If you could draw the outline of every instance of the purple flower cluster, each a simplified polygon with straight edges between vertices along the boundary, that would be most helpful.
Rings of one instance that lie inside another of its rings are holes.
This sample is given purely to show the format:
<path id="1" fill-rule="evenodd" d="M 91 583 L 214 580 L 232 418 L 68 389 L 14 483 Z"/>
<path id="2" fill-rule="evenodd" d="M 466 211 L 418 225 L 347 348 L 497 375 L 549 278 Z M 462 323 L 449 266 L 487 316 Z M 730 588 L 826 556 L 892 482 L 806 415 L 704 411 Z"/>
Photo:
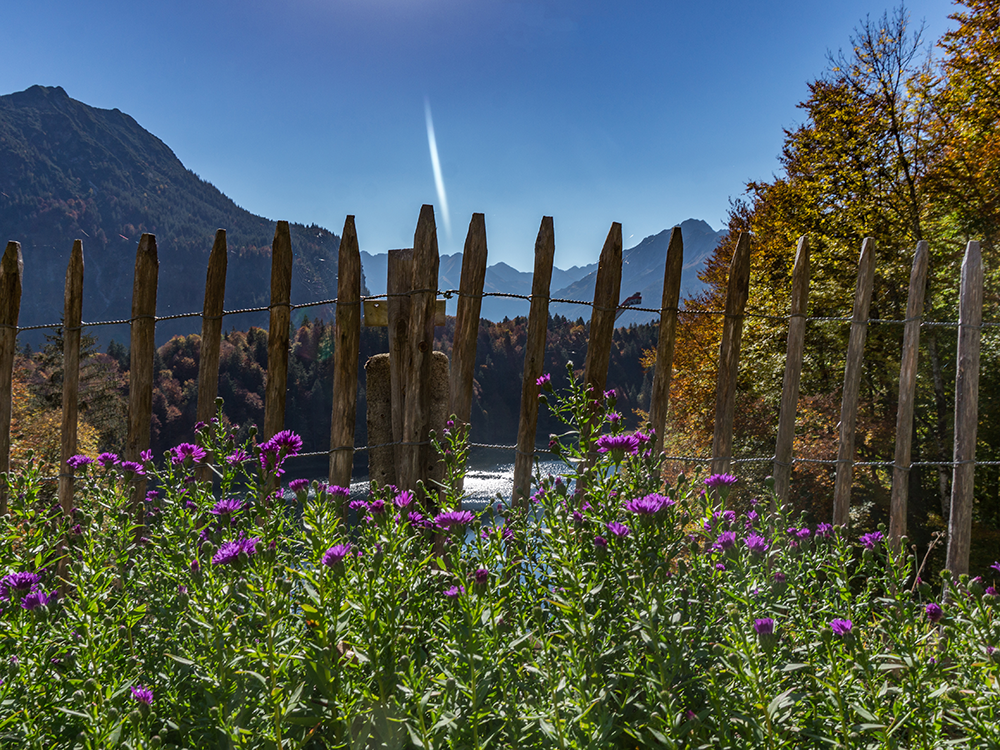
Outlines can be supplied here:
<path id="1" fill-rule="evenodd" d="M 190 443 L 182 443 L 177 446 L 168 452 L 168 454 L 173 465 L 179 465 L 183 464 L 189 467 L 194 463 L 202 463 L 207 457 L 207 453 L 203 447 Z"/>
<path id="2" fill-rule="evenodd" d="M 629 536 L 631 532 L 627 526 L 618 522 L 611 522 L 606 524 L 607 530 L 614 536 L 618 538 L 623 538 Z"/>
<path id="3" fill-rule="evenodd" d="M 241 553 L 245 553 L 248 557 L 253 556 L 256 552 L 256 545 L 262 540 L 254 537 L 246 538 L 241 531 L 238 538 L 222 544 L 212 558 L 213 565 L 218 565 L 231 564 L 237 561 Z"/>
<path id="4" fill-rule="evenodd" d="M 711 489 L 727 489 L 733 485 L 738 481 L 737 477 L 731 474 L 712 474 L 704 480 L 704 485 Z"/>
<path id="5" fill-rule="evenodd" d="M 444 595 L 449 598 L 457 598 L 461 594 L 465 592 L 464 586 L 455 586 L 453 585 L 444 592 Z"/>
<path id="6" fill-rule="evenodd" d="M 301 492 L 305 492 L 309 486 L 309 480 L 304 478 L 292 480 L 288 483 L 289 490 L 297 494 Z"/>
<path id="7" fill-rule="evenodd" d="M 834 619 L 828 624 L 835 635 L 842 637 L 846 636 L 850 634 L 853 626 L 851 620 L 845 619 Z"/>
<path id="8" fill-rule="evenodd" d="M 745 542 L 746 545 L 752 555 L 758 555 L 762 556 L 766 553 L 770 546 L 768 540 L 764 537 L 757 534 L 751 534 L 746 537 Z"/>
<path id="9" fill-rule="evenodd" d="M 322 564 L 328 567 L 335 567 L 341 564 L 350 552 L 352 545 L 348 542 L 336 545 L 326 550 L 322 557 Z"/>
<path id="10" fill-rule="evenodd" d="M 869 550 L 874 550 L 879 543 L 883 540 L 883 535 L 879 530 L 862 535 L 859 540 L 864 547 Z"/>
<path id="11" fill-rule="evenodd" d="M 760 618 L 754 620 L 753 629 L 758 636 L 769 636 L 774 634 L 775 621 L 771 618 Z"/>
<path id="12" fill-rule="evenodd" d="M 638 438 L 634 435 L 603 435 L 598 438 L 597 444 L 599 453 L 610 453 L 613 460 L 620 461 L 625 455 L 637 455 L 640 442 Z"/>
<path id="13" fill-rule="evenodd" d="M 142 685 L 131 687 L 132 698 L 137 702 L 147 706 L 151 706 L 153 702 L 153 694 L 151 689 Z"/>
<path id="14" fill-rule="evenodd" d="M 0 601 L 8 601 L 19 599 L 20 606 L 24 609 L 30 611 L 47 604 L 58 597 L 55 591 L 46 594 L 40 585 L 41 578 L 35 573 L 22 571 L 9 574 L 0 579 Z"/>
<path id="15" fill-rule="evenodd" d="M 659 513 L 669 507 L 674 505 L 675 501 L 668 497 L 657 493 L 653 493 L 626 502 L 624 506 L 627 511 L 643 516 L 651 516 Z"/>
<path id="16" fill-rule="evenodd" d="M 217 516 L 229 517 L 240 511 L 244 506 L 243 500 L 235 498 L 225 498 L 217 502 L 209 512 Z"/>
<path id="17" fill-rule="evenodd" d="M 438 514 L 434 519 L 435 525 L 440 529 L 447 531 L 460 530 L 472 522 L 474 517 L 471 511 L 463 510 L 461 511 L 448 511 Z"/>
<path id="18" fill-rule="evenodd" d="M 93 459 L 81 454 L 78 454 L 67 459 L 66 463 L 71 469 L 75 470 L 93 462 Z"/>
<path id="19" fill-rule="evenodd" d="M 926 605 L 925 612 L 928 620 L 933 623 L 939 622 L 944 617 L 942 608 L 937 603 L 930 603 Z"/>

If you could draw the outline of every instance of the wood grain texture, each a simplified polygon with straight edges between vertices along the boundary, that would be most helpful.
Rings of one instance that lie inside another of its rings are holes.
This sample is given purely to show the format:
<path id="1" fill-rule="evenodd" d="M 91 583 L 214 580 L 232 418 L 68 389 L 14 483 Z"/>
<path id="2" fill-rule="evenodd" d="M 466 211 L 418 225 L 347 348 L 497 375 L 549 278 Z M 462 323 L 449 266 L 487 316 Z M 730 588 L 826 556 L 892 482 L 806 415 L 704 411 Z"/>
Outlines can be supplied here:
<path id="1" fill-rule="evenodd" d="M 889 536 L 891 544 L 898 551 L 901 537 L 907 533 L 907 508 L 912 442 L 919 341 L 929 262 L 929 243 L 921 240 L 917 245 L 912 263 L 900 365 L 896 435 L 890 514 Z"/>
<path id="2" fill-rule="evenodd" d="M 794 435 L 802 366 L 810 276 L 809 246 L 807 238 L 804 234 L 799 240 L 793 269 L 790 312 L 786 350 L 786 360 L 776 442 L 773 474 L 775 495 L 782 505 L 787 502 L 790 484 Z"/>
<path id="3" fill-rule="evenodd" d="M 654 455 L 662 452 L 669 404 L 669 395 L 676 338 L 679 299 L 683 267 L 683 242 L 681 226 L 676 226 L 672 228 L 665 260 L 663 292 L 661 303 L 657 355 L 651 394 L 650 415 L 650 424 L 655 432 Z"/>
<path id="4" fill-rule="evenodd" d="M 12 378 L 23 277 L 23 261 L 20 243 L 9 240 L 0 263 L 0 472 L 7 472 L 10 468 L 10 433 L 12 410 Z M 8 493 L 6 483 L 0 481 L 0 515 L 6 514 L 8 505 Z"/>
<path id="5" fill-rule="evenodd" d="M 475 213 L 471 219 L 464 248 L 458 301 L 457 306 L 450 375 L 450 413 L 455 417 L 456 425 L 468 425 L 471 412 L 475 363 L 482 299 L 487 263 L 487 243 L 485 219 L 483 214 Z"/>
<path id="6" fill-rule="evenodd" d="M 408 249 L 389 250 L 387 271 L 388 333 L 390 381 L 390 398 L 392 441 L 398 444 L 392 447 L 395 457 L 396 474 L 394 484 L 399 482 L 398 468 L 404 460 L 405 447 L 397 443 L 402 443 L 407 391 L 406 386 L 409 363 L 408 339 L 411 305 L 410 292 L 412 288 L 413 264 L 413 249 Z"/>
<path id="7" fill-rule="evenodd" d="M 615 221 L 610 229 L 600 255 L 584 371 L 584 380 L 587 386 L 593 389 L 595 397 L 601 397 L 605 389 L 615 320 L 619 302 L 620 292 L 622 260 L 622 237 L 621 224 Z"/>
<path id="8" fill-rule="evenodd" d="M 215 416 L 218 387 L 221 338 L 228 259 L 226 231 L 219 228 L 216 233 L 208 264 L 204 299 L 202 329 L 199 361 L 197 421 L 207 423 Z"/>
<path id="9" fill-rule="evenodd" d="M 537 424 L 539 387 L 536 380 L 543 374 L 551 280 L 554 256 L 554 229 L 553 218 L 547 216 L 542 218 L 535 245 L 535 255 L 531 299 L 526 340 L 518 434 L 515 458 L 513 486 L 513 501 L 522 507 L 526 506 L 530 490 Z"/>
<path id="10" fill-rule="evenodd" d="M 288 221 L 278 221 L 272 246 L 271 293 L 269 330 L 268 335 L 268 364 L 265 387 L 264 440 L 268 439 L 284 429 L 289 349 L 290 303 L 290 294 L 293 258 Z"/>
<path id="11" fill-rule="evenodd" d="M 331 485 L 349 487 L 353 465 L 361 323 L 361 260 L 354 216 L 347 215 L 340 243 L 338 267 L 338 287 L 336 311 L 333 398 L 330 443 L 329 478 Z"/>
<path id="12" fill-rule="evenodd" d="M 845 368 L 838 446 L 838 454 L 834 492 L 833 524 L 848 526 L 851 488 L 853 477 L 853 462 L 858 401 L 870 305 L 872 296 L 875 264 L 874 243 L 873 238 L 865 238 L 858 264 L 855 298 Z"/>
<path id="13" fill-rule="evenodd" d="M 730 263 L 725 314 L 720 349 L 716 394 L 716 404 L 712 456 L 712 474 L 728 473 L 732 460 L 733 428 L 739 359 L 745 308 L 748 299 L 751 249 L 751 236 L 749 232 L 742 232 Z"/>
<path id="14" fill-rule="evenodd" d="M 63 382 L 61 444 L 61 455 L 58 485 L 58 496 L 63 512 L 68 515 L 73 507 L 73 487 L 74 469 L 67 464 L 68 459 L 77 454 L 79 375 L 84 266 L 83 243 L 79 239 L 74 242 L 66 274 L 64 293 L 63 340 Z"/>
<path id="15" fill-rule="evenodd" d="M 439 264 L 439 256 L 433 207 L 425 204 L 421 209 L 414 237 L 410 320 L 408 336 L 409 363 L 406 386 L 407 394 L 404 414 L 403 435 L 404 443 L 403 460 L 400 466 L 400 480 L 404 489 L 417 490 L 417 482 L 430 476 L 433 451 L 427 443 L 430 414 L 430 377 L 433 352 L 434 314 Z"/>
<path id="16" fill-rule="evenodd" d="M 981 250 L 979 242 L 968 242 L 962 266 L 960 297 L 960 311 L 955 390 L 955 412 L 954 463 L 946 561 L 946 567 L 956 576 L 968 573 L 971 538 L 976 442 L 977 436 L 980 352 L 984 282 Z"/>
<path id="17" fill-rule="evenodd" d="M 127 461 L 142 462 L 141 453 L 149 448 L 150 438 L 155 349 L 155 324 L 158 272 L 158 261 L 156 239 L 152 234 L 143 234 L 138 245 L 134 275 L 132 306 L 129 390 L 129 421 L 125 452 L 125 457 Z M 144 525 L 144 501 L 146 481 L 144 476 L 135 476 L 132 488 L 132 505 L 137 538 L 141 536 Z"/>

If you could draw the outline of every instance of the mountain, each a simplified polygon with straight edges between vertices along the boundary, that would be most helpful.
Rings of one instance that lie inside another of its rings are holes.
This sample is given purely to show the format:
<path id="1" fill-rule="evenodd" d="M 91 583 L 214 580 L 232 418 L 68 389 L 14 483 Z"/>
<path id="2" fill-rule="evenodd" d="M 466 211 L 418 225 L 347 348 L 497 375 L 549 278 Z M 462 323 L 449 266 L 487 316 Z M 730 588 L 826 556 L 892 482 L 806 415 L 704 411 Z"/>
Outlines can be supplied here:
<path id="1" fill-rule="evenodd" d="M 634 247 L 624 251 L 621 293 L 622 300 L 637 292 L 642 294 L 642 307 L 659 308 L 662 298 L 663 274 L 670 229 L 648 237 Z M 684 260 L 681 291 L 682 299 L 693 296 L 705 288 L 697 275 L 726 232 L 713 230 L 706 221 L 689 218 L 680 224 L 684 243 Z M 552 298 L 592 301 L 596 284 L 597 262 L 564 270 L 554 267 L 550 286 Z M 532 273 L 519 271 L 501 262 L 487 267 L 483 291 L 527 295 L 531 293 Z M 529 313 L 529 301 L 507 298 L 485 298 L 483 302 L 481 317 L 495 322 Z M 362 262 L 368 286 L 372 294 L 383 294 L 386 288 L 387 254 L 362 253 Z M 439 289 L 457 289 L 460 281 L 462 253 L 440 256 Z M 583 306 L 566 303 L 553 303 L 549 312 L 574 320 L 581 317 L 588 321 L 591 313 Z M 617 321 L 620 326 L 647 323 L 659 317 L 656 313 L 624 312 Z M 448 313 L 453 315 L 456 302 L 453 298 L 448 304 Z"/>
<path id="2" fill-rule="evenodd" d="M 487 267 L 483 291 L 527 295 L 531 294 L 532 273 L 519 271 L 505 263 L 501 262 Z M 484 298 L 480 317 L 492 321 L 501 322 L 505 317 L 513 318 L 519 315 L 527 316 L 530 305 L 529 301 L 507 298 Z M 367 286 L 372 294 L 382 294 L 386 292 L 387 266 L 388 255 L 384 253 L 374 254 L 362 251 L 361 256 Z M 461 275 L 462 252 L 449 255 L 441 255 L 440 260 L 438 289 L 445 290 L 459 288 Z M 583 267 L 577 266 L 567 269 L 553 268 L 551 289 L 571 284 L 590 273 L 596 271 L 597 264 L 593 263 Z M 458 299 L 454 297 L 447 304 L 448 314 L 454 314 Z"/>
<path id="3" fill-rule="evenodd" d="M 657 234 L 647 237 L 635 247 L 624 250 L 620 299 L 624 300 L 638 291 L 642 296 L 641 307 L 659 308 L 662 300 L 664 264 L 671 230 L 664 230 Z M 707 222 L 697 219 L 688 219 L 680 224 L 683 239 L 684 255 L 681 289 L 681 300 L 691 297 L 703 290 L 705 286 L 697 276 L 706 261 L 726 234 L 726 230 L 714 231 Z M 595 270 L 575 282 L 554 292 L 552 296 L 557 298 L 587 300 L 593 300 L 597 274 Z M 558 303 L 550 306 L 550 312 L 572 319 L 581 317 L 588 321 L 591 313 L 579 305 Z M 657 313 L 637 312 L 623 312 L 616 322 L 618 326 L 647 323 L 659 317 Z"/>
<path id="4" fill-rule="evenodd" d="M 69 97 L 61 87 L 34 86 L 22 92 L 0 96 L 0 241 L 19 240 L 25 264 L 20 326 L 60 322 L 66 267 L 74 239 L 83 239 L 85 263 L 83 315 L 86 322 L 130 317 L 133 272 L 138 241 L 143 231 L 156 234 L 160 267 L 157 309 L 158 316 L 202 310 L 207 261 L 217 227 L 226 229 L 229 255 L 225 309 L 262 306 L 269 304 L 270 248 L 276 222 L 248 212 L 184 166 L 171 149 L 122 111 L 97 109 Z M 292 302 L 335 298 L 338 237 L 320 226 L 291 225 L 293 255 Z M 201 332 L 197 318 L 158 322 L 158 343 L 177 333 Z M 226 328 L 267 324 L 266 312 L 227 318 Z M 91 330 L 104 339 L 127 340 L 128 330 L 123 325 Z M 37 332 L 24 332 L 18 339 L 37 343 L 43 337 Z"/>

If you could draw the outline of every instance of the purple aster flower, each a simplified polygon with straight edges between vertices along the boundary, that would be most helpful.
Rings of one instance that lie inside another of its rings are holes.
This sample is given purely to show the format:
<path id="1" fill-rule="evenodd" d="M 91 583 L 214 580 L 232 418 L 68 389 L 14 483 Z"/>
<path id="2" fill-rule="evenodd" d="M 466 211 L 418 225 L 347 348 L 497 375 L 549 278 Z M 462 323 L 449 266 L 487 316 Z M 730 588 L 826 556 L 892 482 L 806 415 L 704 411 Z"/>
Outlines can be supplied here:
<path id="1" fill-rule="evenodd" d="M 714 568 L 718 571 L 724 571 L 727 569 L 726 568 L 725 564 L 721 563 L 717 563 Z"/>
<path id="2" fill-rule="evenodd" d="M 468 524 L 472 522 L 474 517 L 471 511 L 464 510 L 462 511 L 449 511 L 438 514 L 434 520 L 435 524 L 440 528 L 444 530 L 459 530 Z"/>
<path id="3" fill-rule="evenodd" d="M 332 498 L 345 499 L 350 498 L 350 492 L 349 488 L 336 485 L 328 485 L 326 488 L 326 494 Z"/>
<path id="4" fill-rule="evenodd" d="M 76 470 L 93 462 L 91 458 L 81 454 L 79 454 L 71 457 L 66 461 L 67 465 L 72 469 Z"/>
<path id="5" fill-rule="evenodd" d="M 484 568 L 479 568 L 470 575 L 474 580 L 477 585 L 483 585 L 487 583 L 489 579 L 489 571 Z"/>
<path id="6" fill-rule="evenodd" d="M 730 549 L 735 545 L 736 539 L 736 533 L 733 531 L 725 531 L 719 534 L 713 546 L 717 549 L 725 551 Z"/>
<path id="7" fill-rule="evenodd" d="M 145 476 L 145 470 L 142 464 L 134 461 L 125 461 L 120 463 L 120 469 L 123 474 L 127 475 L 131 473 L 137 476 Z"/>
<path id="8" fill-rule="evenodd" d="M 832 536 L 833 530 L 832 524 L 828 523 L 819 523 L 816 528 L 816 536 L 819 537 L 828 538 Z"/>
<path id="9" fill-rule="evenodd" d="M 226 456 L 224 460 L 227 464 L 232 465 L 246 461 L 250 458 L 250 455 L 241 448 Z"/>
<path id="10" fill-rule="evenodd" d="M 465 592 L 464 586 L 452 586 L 444 592 L 444 595 L 449 598 L 457 598 L 461 594 Z"/>
<path id="11" fill-rule="evenodd" d="M 288 485 L 289 490 L 297 494 L 306 491 L 309 485 L 309 479 L 301 478 L 290 481 Z"/>
<path id="12" fill-rule="evenodd" d="M 998 596 L 998 590 L 994 586 L 990 586 L 986 588 L 985 593 L 986 596 L 994 597 Z"/>
<path id="13" fill-rule="evenodd" d="M 350 510 L 361 512 L 366 512 L 368 509 L 368 504 L 366 501 L 359 499 L 354 499 L 356 500 L 351 500 L 348 506 Z"/>
<path id="14" fill-rule="evenodd" d="M 630 533 L 630 529 L 625 525 L 618 522 L 611 522 L 605 525 L 606 527 L 611 534 L 616 537 L 621 538 L 628 536 Z"/>
<path id="15" fill-rule="evenodd" d="M 0 579 L 0 595 L 5 599 L 10 599 L 12 594 L 21 595 L 25 595 L 32 591 L 42 579 L 35 573 L 23 571 L 9 574 Z"/>
<path id="16" fill-rule="evenodd" d="M 107 469 L 119 463 L 119 458 L 116 454 L 108 452 L 99 454 L 97 461 L 103 468 Z"/>
<path id="17" fill-rule="evenodd" d="M 56 591 L 52 591 L 47 596 L 44 591 L 39 588 L 36 588 L 22 598 L 20 604 L 23 609 L 30 611 L 46 605 L 56 599 L 58 595 Z"/>
<path id="18" fill-rule="evenodd" d="M 237 539 L 222 544 L 211 560 L 214 565 L 230 564 L 237 561 L 241 553 L 245 553 L 248 557 L 253 556 L 256 552 L 256 546 L 261 540 L 255 537 L 245 538 L 242 532 Z"/>
<path id="19" fill-rule="evenodd" d="M 597 444 L 599 453 L 611 453 L 612 460 L 619 461 L 626 455 L 634 455 L 638 454 L 639 442 L 635 435 L 603 435 L 598 438 Z"/>
<path id="20" fill-rule="evenodd" d="M 385 501 L 377 497 L 368 504 L 368 510 L 374 515 L 382 515 L 385 511 Z"/>
<path id="21" fill-rule="evenodd" d="M 843 619 L 834 619 L 829 624 L 829 626 L 835 635 L 840 636 L 846 636 L 850 634 L 853 626 L 851 620 Z"/>
<path id="22" fill-rule="evenodd" d="M 551 388 L 551 374 L 545 373 L 536 379 L 536 385 L 542 388 Z"/>
<path id="23" fill-rule="evenodd" d="M 322 557 L 322 564 L 328 567 L 334 567 L 342 563 L 351 550 L 351 544 L 349 542 L 336 545 L 326 550 Z"/>
<path id="24" fill-rule="evenodd" d="M 615 411 L 608 413 L 607 418 L 609 422 L 612 426 L 616 425 L 622 418 L 621 414 Z"/>
<path id="25" fill-rule="evenodd" d="M 411 505 L 414 499 L 413 493 L 407 489 L 394 496 L 393 503 L 398 509 L 404 509 Z"/>
<path id="26" fill-rule="evenodd" d="M 171 461 L 174 465 L 185 464 L 189 466 L 193 463 L 198 463 L 203 461 L 207 458 L 207 453 L 204 448 L 195 444 L 187 443 L 181 443 L 169 452 Z"/>
<path id="27" fill-rule="evenodd" d="M 930 603 L 926 605 L 925 610 L 927 618 L 930 622 L 935 623 L 939 622 L 943 617 L 943 610 L 937 603 Z"/>
<path id="28" fill-rule="evenodd" d="M 990 568 L 998 573 L 1000 573 L 1000 562 L 996 562 L 989 566 Z"/>
<path id="29" fill-rule="evenodd" d="M 765 537 L 755 534 L 751 534 L 746 537 L 745 542 L 749 550 L 752 555 L 764 555 L 768 550 L 770 545 Z"/>
<path id="30" fill-rule="evenodd" d="M 730 510 L 726 510 L 721 513 L 721 518 L 725 524 L 730 525 L 734 524 L 736 520 L 736 515 L 735 511 Z"/>
<path id="31" fill-rule="evenodd" d="M 151 689 L 142 685 L 131 687 L 132 698 L 139 703 L 147 706 L 151 706 L 153 702 L 153 694 Z"/>
<path id="32" fill-rule="evenodd" d="M 807 528 L 803 527 L 796 532 L 796 536 L 801 540 L 809 538 L 812 532 Z"/>
<path id="33" fill-rule="evenodd" d="M 302 448 L 303 442 L 301 438 L 297 434 L 290 430 L 284 430 L 277 433 L 273 436 L 261 446 L 262 450 L 272 450 L 279 453 L 283 456 L 294 456 L 298 454 Z"/>
<path id="34" fill-rule="evenodd" d="M 200 561 L 196 558 L 191 561 L 189 568 L 192 574 L 198 574 L 200 571 Z"/>
<path id="35" fill-rule="evenodd" d="M 866 549 L 873 550 L 883 538 L 881 531 L 875 531 L 870 533 L 862 535 L 859 539 Z"/>
<path id="36" fill-rule="evenodd" d="M 656 514 L 675 504 L 673 500 L 661 494 L 654 493 L 628 501 L 625 505 L 625 509 L 635 514 L 649 516 Z"/>
<path id="37" fill-rule="evenodd" d="M 427 519 L 420 513 L 416 511 L 411 511 L 407 513 L 407 520 L 411 525 L 423 527 L 427 525 Z M 486 533 L 485 528 L 483 533 Z"/>
<path id="38" fill-rule="evenodd" d="M 712 474 L 704 480 L 704 485 L 709 488 L 715 489 L 716 488 L 728 488 L 735 484 L 738 481 L 737 477 L 731 474 Z"/>
<path id="39" fill-rule="evenodd" d="M 603 396 L 605 400 L 616 399 L 616 392 L 614 389 L 610 389 L 603 392 Z"/>
<path id="40" fill-rule="evenodd" d="M 230 516 L 238 512 L 243 508 L 244 504 L 240 499 L 234 498 L 227 498 L 218 501 L 209 512 L 218 516 Z"/>
<path id="41" fill-rule="evenodd" d="M 602 536 L 599 535 L 594 537 L 594 544 L 597 549 L 603 550 L 607 548 L 608 543 L 606 539 Z"/>
<path id="42" fill-rule="evenodd" d="M 153 458 L 153 454 L 151 449 L 147 449 L 140 452 L 140 460 L 145 463 L 151 462 Z"/>
<path id="43" fill-rule="evenodd" d="M 773 580 L 777 583 L 781 584 L 786 582 L 786 575 L 780 571 L 776 571 L 773 575 Z"/>
<path id="44" fill-rule="evenodd" d="M 759 636 L 770 636 L 774 634 L 775 621 L 771 618 L 759 618 L 754 621 L 753 626 L 755 633 Z"/>
<path id="45" fill-rule="evenodd" d="M 193 511 L 197 511 L 197 505 L 191 500 L 189 499 L 184 501 L 184 507 L 188 510 Z"/>

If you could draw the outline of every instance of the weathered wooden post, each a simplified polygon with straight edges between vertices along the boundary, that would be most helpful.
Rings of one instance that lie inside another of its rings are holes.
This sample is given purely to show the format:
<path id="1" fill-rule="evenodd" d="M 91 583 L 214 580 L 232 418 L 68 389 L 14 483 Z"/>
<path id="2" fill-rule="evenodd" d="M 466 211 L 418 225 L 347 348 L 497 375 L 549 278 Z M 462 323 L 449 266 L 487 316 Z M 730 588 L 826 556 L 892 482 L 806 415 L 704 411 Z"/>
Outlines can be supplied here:
<path id="1" fill-rule="evenodd" d="M 0 263 L 0 473 L 7 473 L 10 468 L 10 434 L 12 411 L 12 376 L 17 334 L 23 272 L 23 262 L 20 244 L 9 240 Z M 6 481 L 0 481 L 0 515 L 6 514 L 8 506 L 8 487 Z"/>
<path id="2" fill-rule="evenodd" d="M 82 308 L 84 261 L 82 240 L 75 240 L 73 246 L 66 274 L 64 297 L 63 340 L 64 349 L 61 442 L 61 457 L 58 475 L 58 496 L 63 512 L 68 515 L 72 509 L 74 469 L 66 463 L 77 451 L 79 371 L 82 318 Z"/>
<path id="3" fill-rule="evenodd" d="M 716 405 L 711 468 L 713 474 L 728 473 L 732 458 L 733 429 L 740 348 L 745 308 L 749 293 L 751 234 L 747 232 L 741 232 L 730 264 L 725 313 L 720 349 L 716 396 Z"/>
<path id="4" fill-rule="evenodd" d="M 615 221 L 610 229 L 600 256 L 596 282 L 584 375 L 585 385 L 592 389 L 595 400 L 602 398 L 606 383 L 615 320 L 617 312 L 620 294 L 622 259 L 622 241 L 621 224 Z"/>
<path id="5" fill-rule="evenodd" d="M 221 340 L 227 267 L 228 263 L 226 233 L 225 229 L 217 229 L 208 264 L 202 318 L 202 329 L 199 360 L 197 415 L 197 421 L 207 423 L 217 414 L 215 401 L 218 393 L 218 386 Z"/>
<path id="6" fill-rule="evenodd" d="M 893 547 L 898 550 L 901 537 L 907 532 L 907 508 L 913 425 L 919 341 L 929 260 L 929 246 L 927 241 L 920 241 L 917 245 L 911 270 L 900 369 L 895 452 L 891 500 L 889 535 Z"/>
<path id="7" fill-rule="evenodd" d="M 402 487 L 411 490 L 416 489 L 418 480 L 426 480 L 431 466 L 431 450 L 428 442 L 428 424 L 430 412 L 430 379 L 433 354 L 435 310 L 439 260 L 434 213 L 432 205 L 423 205 L 414 236 L 410 321 L 408 335 L 409 362 L 403 430 L 404 451 L 399 473 Z"/>
<path id="8" fill-rule="evenodd" d="M 787 337 L 786 362 L 780 408 L 773 475 L 775 493 L 779 502 L 787 502 L 790 485 L 795 424 L 803 358 L 805 329 L 810 277 L 809 248 L 807 238 L 804 234 L 799 240 L 793 269 L 790 312 Z"/>
<path id="9" fill-rule="evenodd" d="M 980 242 L 969 241 L 963 262 L 960 295 L 960 312 L 955 393 L 954 465 L 946 560 L 946 567 L 956 576 L 969 573 L 976 444 L 978 421 L 979 370 L 984 282 Z"/>
<path id="10" fill-rule="evenodd" d="M 470 421 L 475 361 L 484 283 L 487 264 L 487 247 L 485 219 L 483 213 L 474 213 L 471 219 L 464 248 L 459 294 L 457 306 L 450 375 L 451 412 L 455 417 L 457 426 L 468 425 Z"/>
<path id="11" fill-rule="evenodd" d="M 551 278 L 554 255 L 554 229 L 552 217 L 543 217 L 536 240 L 531 300 L 526 338 L 519 425 L 514 467 L 513 490 L 513 501 L 522 506 L 526 505 L 530 490 L 537 422 L 539 387 L 536 380 L 543 374 Z"/>
<path id="12" fill-rule="evenodd" d="M 330 442 L 329 481 L 332 485 L 349 487 L 353 465 L 361 317 L 361 261 L 354 216 L 348 215 L 345 220 L 339 251 L 334 363 L 333 399 Z"/>
<path id="13" fill-rule="evenodd" d="M 288 221 L 278 221 L 272 245 L 271 289 L 270 318 L 268 336 L 268 364 L 265 391 L 264 440 L 268 439 L 284 429 L 289 349 L 289 332 L 291 309 L 290 296 L 293 259 Z"/>
<path id="14" fill-rule="evenodd" d="M 672 377 L 672 372 L 678 315 L 678 309 L 683 263 L 683 243 L 681 226 L 674 226 L 671 232 L 665 262 L 663 291 L 661 304 L 656 363 L 651 393 L 650 422 L 655 433 L 654 456 L 663 451 L 667 415 L 669 408 L 669 390 Z"/>
<path id="15" fill-rule="evenodd" d="M 413 273 L 413 249 L 389 250 L 387 272 L 387 303 L 390 380 L 390 411 L 392 430 L 392 440 L 395 444 L 391 449 L 395 455 L 396 468 L 401 466 L 408 448 L 402 445 L 407 393 L 406 380 L 409 369 L 408 335 L 410 320 Z"/>
<path id="16" fill-rule="evenodd" d="M 129 422 L 125 453 L 126 461 L 142 462 L 141 453 L 149 448 L 150 438 L 155 349 L 155 322 L 158 272 L 158 260 L 155 236 L 151 234 L 142 234 L 137 250 L 132 301 L 129 394 Z M 142 536 L 145 516 L 144 501 L 146 482 L 145 476 L 137 474 L 133 481 L 132 500 L 137 539 Z"/>
<path id="17" fill-rule="evenodd" d="M 874 239 L 866 238 L 863 243 L 858 265 L 855 299 L 845 368 L 834 495 L 833 525 L 847 525 L 849 521 L 849 509 L 853 470 L 854 447 L 858 400 L 862 372 L 863 356 L 874 278 Z"/>

